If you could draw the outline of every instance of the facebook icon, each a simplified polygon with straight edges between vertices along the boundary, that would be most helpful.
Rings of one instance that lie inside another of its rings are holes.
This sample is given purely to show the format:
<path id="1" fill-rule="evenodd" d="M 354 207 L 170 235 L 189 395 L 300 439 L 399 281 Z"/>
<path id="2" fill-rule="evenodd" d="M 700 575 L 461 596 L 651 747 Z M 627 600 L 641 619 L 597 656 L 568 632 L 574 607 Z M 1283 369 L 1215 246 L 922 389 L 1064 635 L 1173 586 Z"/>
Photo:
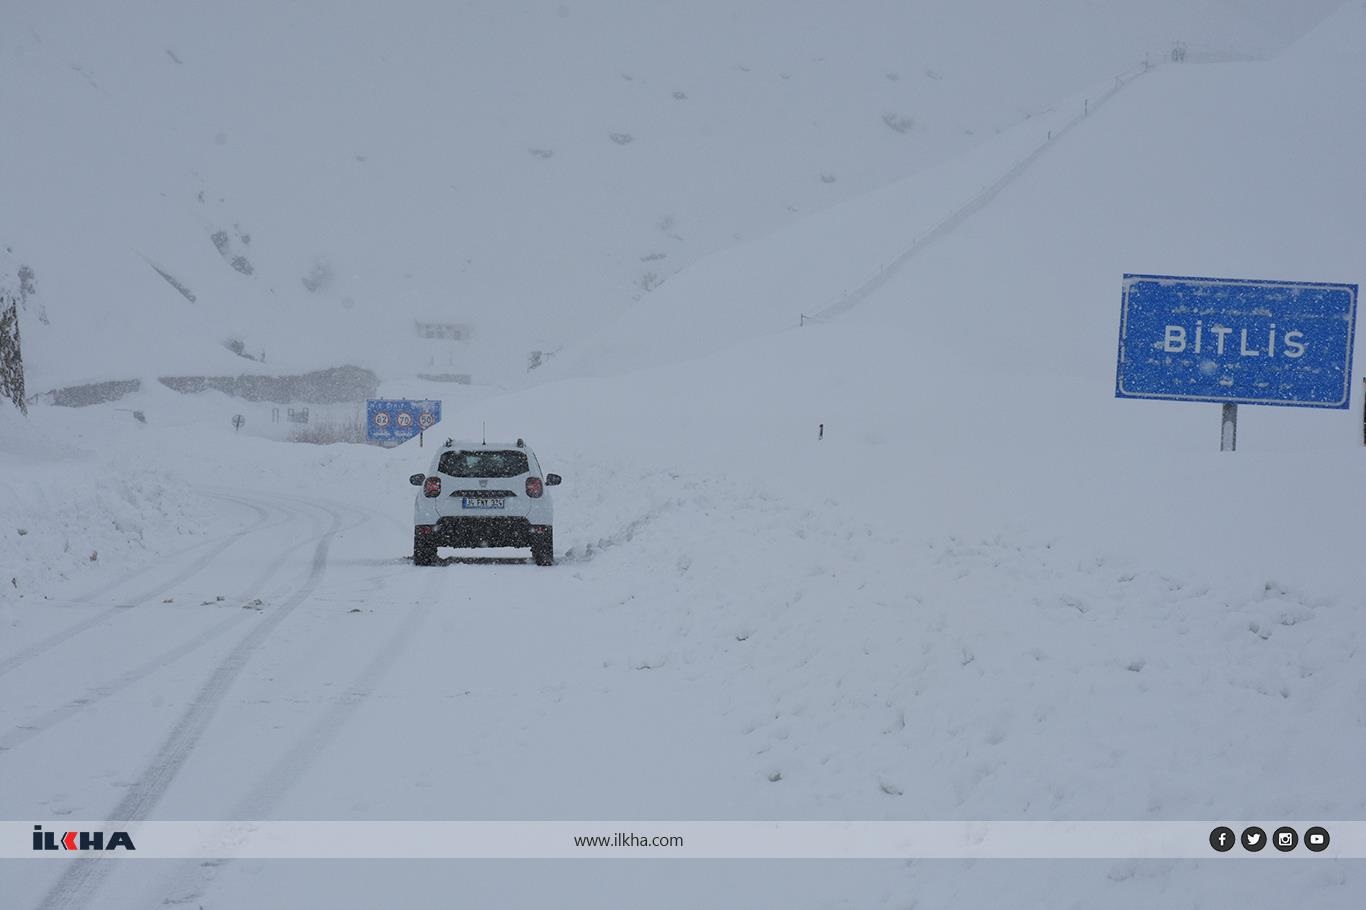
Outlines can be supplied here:
<path id="1" fill-rule="evenodd" d="M 1227 852 L 1233 848 L 1235 841 L 1235 835 L 1231 828 L 1224 826 L 1215 827 L 1210 833 L 1209 838 L 1210 847 L 1219 852 Z"/>

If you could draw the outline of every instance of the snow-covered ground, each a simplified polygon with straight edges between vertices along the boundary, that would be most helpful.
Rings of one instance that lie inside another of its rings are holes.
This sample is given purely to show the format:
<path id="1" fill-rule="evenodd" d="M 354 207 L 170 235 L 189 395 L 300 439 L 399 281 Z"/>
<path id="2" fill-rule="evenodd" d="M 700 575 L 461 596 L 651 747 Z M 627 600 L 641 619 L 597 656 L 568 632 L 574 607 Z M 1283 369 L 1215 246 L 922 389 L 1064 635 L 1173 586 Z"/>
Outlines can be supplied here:
<path id="1" fill-rule="evenodd" d="M 1366 749 L 1365 575 L 1351 545 L 1366 504 L 1360 413 L 1242 408 L 1239 453 L 1218 453 L 1218 407 L 1114 400 L 1112 396 L 1121 273 L 1139 271 L 1360 282 L 1366 246 L 1366 97 L 1360 91 L 1366 7 L 1353 2 L 1272 61 L 1157 67 L 1056 139 L 1047 138 L 1122 65 L 1049 84 L 1056 111 L 860 198 L 697 260 L 626 313 L 570 344 L 521 392 L 471 388 L 446 401 L 445 433 L 525 436 L 566 484 L 556 490 L 558 566 L 544 571 L 514 559 L 412 567 L 408 474 L 424 468 L 431 449 L 291 445 L 232 430 L 226 418 L 244 406 L 216 393 L 188 398 L 151 386 L 115 406 L 0 416 L 0 818 L 57 824 L 63 819 L 1067 819 L 1334 820 L 1366 818 L 1359 766 Z M 1350 907 L 1366 901 L 1362 861 L 1275 862 L 1268 861 L 554 862 L 0 862 L 6 906 L 747 906 Z M 1043 143 L 1045 150 L 981 209 L 903 262 L 900 255 Z M 796 325 L 876 277 L 877 286 L 831 320 Z"/>

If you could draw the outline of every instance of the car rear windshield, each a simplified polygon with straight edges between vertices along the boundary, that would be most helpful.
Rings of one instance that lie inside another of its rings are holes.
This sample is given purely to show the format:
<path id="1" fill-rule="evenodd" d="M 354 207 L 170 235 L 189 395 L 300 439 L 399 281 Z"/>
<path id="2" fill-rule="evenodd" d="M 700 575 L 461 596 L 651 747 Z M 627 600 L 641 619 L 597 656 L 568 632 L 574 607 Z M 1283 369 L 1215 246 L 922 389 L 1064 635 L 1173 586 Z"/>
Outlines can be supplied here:
<path id="1" fill-rule="evenodd" d="M 444 453 L 441 457 L 438 469 L 440 473 L 455 477 L 467 477 L 490 478 L 512 477 L 528 473 L 528 460 L 525 452 L 514 450 L 480 450 L 476 451 L 453 451 Z"/>

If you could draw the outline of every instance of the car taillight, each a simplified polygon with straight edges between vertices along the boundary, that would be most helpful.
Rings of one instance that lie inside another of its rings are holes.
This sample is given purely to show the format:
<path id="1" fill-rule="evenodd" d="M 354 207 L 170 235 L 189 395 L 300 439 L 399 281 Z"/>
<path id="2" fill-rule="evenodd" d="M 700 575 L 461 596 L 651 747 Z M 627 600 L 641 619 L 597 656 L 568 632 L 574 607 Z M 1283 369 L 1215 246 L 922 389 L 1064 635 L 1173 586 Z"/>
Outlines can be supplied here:
<path id="1" fill-rule="evenodd" d="M 431 476 L 425 479 L 423 487 L 424 496 L 431 498 L 439 496 L 441 491 L 441 482 L 439 477 Z"/>
<path id="2" fill-rule="evenodd" d="M 543 494 L 543 484 L 541 478 L 532 476 L 528 478 L 526 482 L 526 495 L 531 498 L 540 498 Z"/>

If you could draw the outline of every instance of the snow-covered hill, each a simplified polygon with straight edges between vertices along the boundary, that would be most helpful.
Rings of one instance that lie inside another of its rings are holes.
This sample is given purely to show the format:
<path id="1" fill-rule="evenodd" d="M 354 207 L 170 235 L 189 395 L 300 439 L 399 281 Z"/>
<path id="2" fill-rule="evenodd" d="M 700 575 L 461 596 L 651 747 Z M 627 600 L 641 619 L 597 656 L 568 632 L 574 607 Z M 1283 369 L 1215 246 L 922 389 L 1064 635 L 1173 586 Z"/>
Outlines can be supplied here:
<path id="1" fill-rule="evenodd" d="M 1017 3 L 865 0 L 843 4 L 577 2 L 456 5 L 408 0 L 374 9 L 311 3 L 167 4 L 144 0 L 110 6 L 25 0 L 7 5 L 0 41 L 7 140 L 0 148 L 0 189 L 8 213 L 0 243 L 8 270 L 31 266 L 37 292 L 26 318 L 33 391 L 79 382 L 209 371 L 301 370 L 353 362 L 420 387 L 415 372 L 471 373 L 482 383 L 516 380 L 531 350 L 550 350 L 640 304 L 696 260 L 952 158 L 1022 121 L 1050 114 L 1064 99 L 1185 41 L 1195 57 L 1255 56 L 1281 47 L 1335 4 L 1329 0 L 1284 5 L 1276 0 Z M 475 342 L 436 350 L 414 342 L 415 320 L 472 324 Z M 270 365 L 262 367 L 223 350 L 230 339 Z"/>

